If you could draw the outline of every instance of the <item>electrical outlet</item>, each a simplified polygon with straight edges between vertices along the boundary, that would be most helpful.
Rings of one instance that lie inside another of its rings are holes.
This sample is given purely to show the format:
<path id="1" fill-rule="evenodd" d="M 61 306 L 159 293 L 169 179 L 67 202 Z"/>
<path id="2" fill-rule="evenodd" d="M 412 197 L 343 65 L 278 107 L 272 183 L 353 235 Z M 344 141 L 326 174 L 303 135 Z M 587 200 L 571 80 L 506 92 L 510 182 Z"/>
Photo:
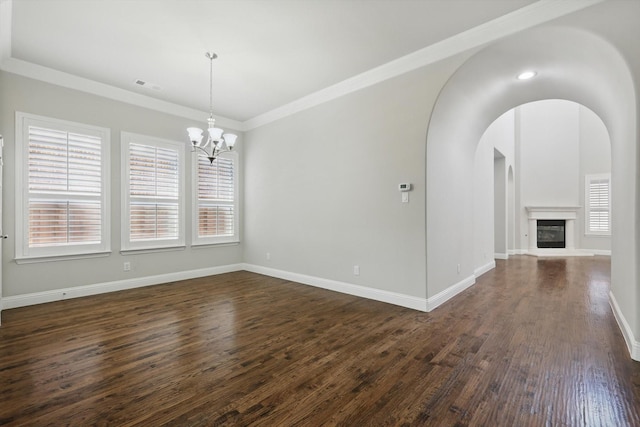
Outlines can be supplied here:
<path id="1" fill-rule="evenodd" d="M 360 274 L 360 269 L 359 265 L 354 265 L 353 268 L 353 272 L 354 276 L 359 276 Z"/>
<path id="2" fill-rule="evenodd" d="M 123 266 L 123 270 L 126 271 L 130 271 L 131 269 L 131 262 L 124 262 Z"/>
<path id="3" fill-rule="evenodd" d="M 270 252 L 267 252 L 266 255 L 266 260 L 270 260 L 271 259 L 271 255 Z"/>
<path id="4" fill-rule="evenodd" d="M 459 264 L 457 264 L 457 273 L 460 274 L 461 270 L 461 265 Z"/>

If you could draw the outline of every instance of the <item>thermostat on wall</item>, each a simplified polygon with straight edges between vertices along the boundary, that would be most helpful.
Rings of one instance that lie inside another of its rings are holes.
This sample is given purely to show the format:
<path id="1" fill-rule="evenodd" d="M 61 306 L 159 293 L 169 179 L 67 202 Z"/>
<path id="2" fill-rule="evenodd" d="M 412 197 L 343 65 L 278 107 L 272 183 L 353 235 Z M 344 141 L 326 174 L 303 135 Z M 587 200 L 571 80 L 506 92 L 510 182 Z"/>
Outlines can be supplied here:
<path id="1" fill-rule="evenodd" d="M 411 186 L 413 186 L 409 183 L 400 183 L 398 186 L 399 191 L 402 192 L 406 192 L 411 190 Z"/>

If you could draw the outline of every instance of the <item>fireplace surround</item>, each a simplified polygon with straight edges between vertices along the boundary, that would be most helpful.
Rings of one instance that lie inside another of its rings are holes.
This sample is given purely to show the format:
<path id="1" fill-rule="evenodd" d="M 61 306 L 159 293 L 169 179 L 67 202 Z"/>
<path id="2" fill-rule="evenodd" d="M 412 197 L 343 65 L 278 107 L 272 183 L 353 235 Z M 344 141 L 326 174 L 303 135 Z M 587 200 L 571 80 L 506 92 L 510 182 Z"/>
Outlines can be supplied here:
<path id="1" fill-rule="evenodd" d="M 575 224 L 579 211 L 582 207 L 576 206 L 553 207 L 545 206 L 525 206 L 528 213 L 528 234 L 529 242 L 528 254 L 538 256 L 583 256 L 592 255 L 581 251 L 577 251 L 575 245 L 576 240 L 575 231 Z M 538 243 L 538 220 L 545 221 L 564 221 L 564 247 L 540 247 Z"/>

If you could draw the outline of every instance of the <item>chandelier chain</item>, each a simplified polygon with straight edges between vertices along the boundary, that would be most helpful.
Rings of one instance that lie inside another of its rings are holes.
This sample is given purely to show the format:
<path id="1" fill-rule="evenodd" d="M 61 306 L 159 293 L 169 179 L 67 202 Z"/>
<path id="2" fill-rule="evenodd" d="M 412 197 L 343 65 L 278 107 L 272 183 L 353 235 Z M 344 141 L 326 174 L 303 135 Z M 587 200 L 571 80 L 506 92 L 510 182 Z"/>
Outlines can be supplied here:
<path id="1" fill-rule="evenodd" d="M 210 117 L 213 117 L 213 69 L 213 65 L 212 67 L 214 57 L 212 54 L 210 57 L 210 97 L 209 101 L 210 107 Z"/>

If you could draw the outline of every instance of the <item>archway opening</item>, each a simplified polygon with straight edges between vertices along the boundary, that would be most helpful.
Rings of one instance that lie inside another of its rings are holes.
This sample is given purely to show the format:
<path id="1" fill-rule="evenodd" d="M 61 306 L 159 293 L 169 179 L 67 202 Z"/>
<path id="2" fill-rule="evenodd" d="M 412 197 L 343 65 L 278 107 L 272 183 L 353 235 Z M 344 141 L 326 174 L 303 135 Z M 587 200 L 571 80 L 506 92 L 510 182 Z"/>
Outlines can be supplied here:
<path id="1" fill-rule="evenodd" d="M 610 194 L 611 151 L 609 134 L 602 120 L 591 110 L 579 104 L 564 100 L 543 100 L 521 105 L 503 114 L 486 129 L 477 146 L 474 162 L 474 229 L 493 229 L 493 242 L 490 232 L 475 232 L 474 253 L 477 264 L 487 262 L 485 254 L 494 246 L 494 259 L 507 259 L 510 254 L 581 256 L 596 255 L 611 255 L 611 217 Z M 548 207 L 546 215 L 554 215 L 554 211 L 567 210 L 571 218 L 571 235 L 563 234 L 569 244 L 555 250 L 537 249 L 530 252 L 529 229 L 530 213 L 528 209 L 533 207 Z M 518 171 L 518 182 L 514 176 L 514 169 Z"/>
<path id="2" fill-rule="evenodd" d="M 441 92 L 432 112 L 427 134 L 426 159 L 426 239 L 427 299 L 444 294 L 450 297 L 470 286 L 484 269 L 476 263 L 473 241 L 477 233 L 474 223 L 474 159 L 478 142 L 489 125 L 504 112 L 522 104 L 545 99 L 564 99 L 584 105 L 601 117 L 611 137 L 612 241 L 612 274 L 611 299 L 617 316 L 625 319 L 621 324 L 631 325 L 625 333 L 627 340 L 640 332 L 638 277 L 636 264 L 639 244 L 636 210 L 639 198 L 636 182 L 637 160 L 637 113 L 634 85 L 627 65 L 616 49 L 604 40 L 586 31 L 565 27 L 547 27 L 530 30 L 500 41 L 481 50 L 465 62 L 450 79 Z M 534 66 L 538 74 L 535 78 L 525 82 L 515 79 L 522 69 Z M 634 357 L 640 358 L 640 348 Z M 519 173 L 515 170 L 515 183 Z"/>

